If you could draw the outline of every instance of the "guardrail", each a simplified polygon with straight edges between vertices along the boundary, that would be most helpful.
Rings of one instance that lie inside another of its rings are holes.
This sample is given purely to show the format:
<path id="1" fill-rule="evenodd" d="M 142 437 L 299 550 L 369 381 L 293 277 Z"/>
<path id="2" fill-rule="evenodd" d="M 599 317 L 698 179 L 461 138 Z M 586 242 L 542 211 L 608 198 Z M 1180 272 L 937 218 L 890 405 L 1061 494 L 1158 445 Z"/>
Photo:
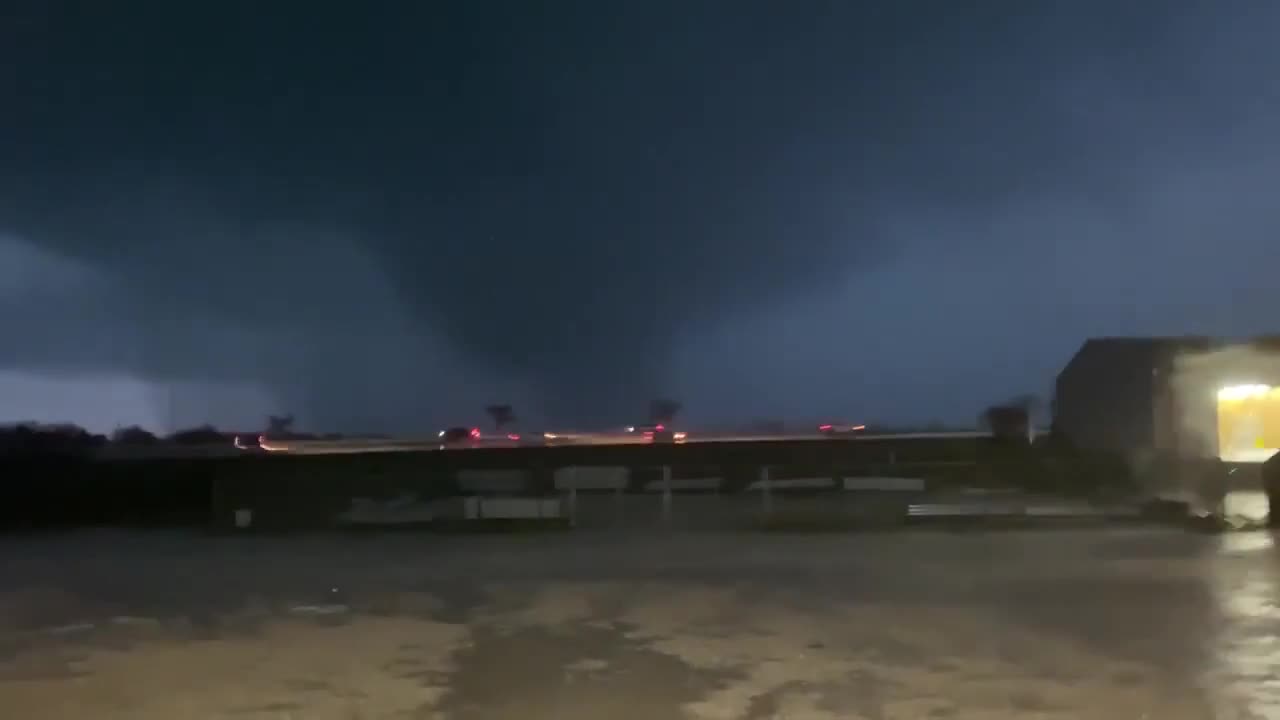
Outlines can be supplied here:
<path id="1" fill-rule="evenodd" d="M 715 529 L 776 524 L 883 527 L 928 518 L 1011 518 L 1119 517 L 1137 514 L 1078 503 L 1064 503 L 1041 497 L 996 495 L 982 498 L 955 494 L 940 502 L 935 497 L 939 489 L 924 476 L 847 472 L 808 473 L 769 465 L 727 468 L 731 472 L 708 472 L 702 467 L 601 465 L 572 465 L 553 468 L 460 467 L 448 472 L 447 482 L 347 482 L 327 486 L 308 498 L 296 492 L 302 479 L 263 478 L 263 483 L 221 492 L 215 522 L 226 527 L 228 517 L 252 515 L 256 527 L 483 523 L 487 521 L 539 521 L 573 527 L 615 528 L 668 527 Z"/>

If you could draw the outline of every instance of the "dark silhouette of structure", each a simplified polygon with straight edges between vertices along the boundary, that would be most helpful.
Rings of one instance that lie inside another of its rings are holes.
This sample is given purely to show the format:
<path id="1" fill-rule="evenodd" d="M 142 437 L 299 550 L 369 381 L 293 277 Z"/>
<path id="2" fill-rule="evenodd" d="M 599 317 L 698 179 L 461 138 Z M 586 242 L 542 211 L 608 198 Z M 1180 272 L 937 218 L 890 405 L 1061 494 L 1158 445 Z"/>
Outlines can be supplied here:
<path id="1" fill-rule="evenodd" d="M 651 402 L 650 411 L 650 420 L 655 423 L 662 424 L 669 424 L 673 422 L 682 409 L 681 403 L 668 399 L 656 399 Z"/>
<path id="2" fill-rule="evenodd" d="M 507 404 L 495 404 L 486 407 L 486 412 L 492 420 L 496 431 L 500 431 L 515 422 L 516 418 L 512 406 Z"/>
<path id="3" fill-rule="evenodd" d="M 274 437 L 281 437 L 291 435 L 293 430 L 295 419 L 292 413 L 284 416 L 269 415 L 267 419 L 267 434 Z"/>
<path id="4" fill-rule="evenodd" d="M 1120 337 L 1088 339 L 1058 375 L 1053 402 L 1053 430 L 1056 437 L 1079 449 L 1116 451 L 1120 452 L 1151 451 L 1190 457 L 1216 457 L 1226 450 L 1219 447 L 1220 393 L 1238 387 L 1280 388 L 1280 339 L 1268 336 L 1235 342 L 1200 336 L 1183 337 L 1132 338 Z"/>
<path id="5" fill-rule="evenodd" d="M 1025 394 L 1013 398 L 1003 403 L 986 407 L 979 418 L 979 427 L 989 431 L 998 438 L 1028 442 L 1033 442 L 1033 418 L 1035 410 L 1039 407 L 1039 400 L 1035 395 Z"/>
<path id="6" fill-rule="evenodd" d="M 1028 407 L 1016 404 L 1004 404 L 989 407 L 982 413 L 982 426 L 998 438 L 1009 440 L 1016 440 L 1029 441 L 1031 429 L 1031 413 Z"/>
<path id="7" fill-rule="evenodd" d="M 1092 338 L 1083 344 L 1057 377 L 1053 404 L 1053 433 L 1076 448 L 1124 451 L 1159 447 L 1174 444 L 1169 423 L 1173 403 L 1171 377 L 1178 357 L 1181 353 L 1207 351 L 1213 346 L 1213 341 L 1205 337 L 1166 338 L 1115 338 Z"/>

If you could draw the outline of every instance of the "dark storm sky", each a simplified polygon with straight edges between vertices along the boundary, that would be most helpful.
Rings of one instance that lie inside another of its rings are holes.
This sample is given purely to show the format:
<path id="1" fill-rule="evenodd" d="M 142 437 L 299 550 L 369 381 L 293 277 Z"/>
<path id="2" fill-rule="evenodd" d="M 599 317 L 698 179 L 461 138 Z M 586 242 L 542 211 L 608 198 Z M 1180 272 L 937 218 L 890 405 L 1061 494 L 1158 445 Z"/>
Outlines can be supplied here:
<path id="1" fill-rule="evenodd" d="M 578 424 L 632 420 L 658 393 L 683 400 L 690 421 L 723 422 L 761 418 L 969 422 L 983 404 L 1023 392 L 1046 394 L 1053 375 L 1086 336 L 1102 334 L 1242 334 L 1276 329 L 1280 153 L 1280 4 L 1242 1 L 750 1 L 311 3 L 71 3 L 31 0 L 4 4 L 0 32 L 0 416 L 72 419 L 99 428 L 123 422 L 255 425 L 267 411 L 293 411 L 312 429 L 413 431 L 478 417 L 485 403 L 508 400 L 533 419 Z"/>

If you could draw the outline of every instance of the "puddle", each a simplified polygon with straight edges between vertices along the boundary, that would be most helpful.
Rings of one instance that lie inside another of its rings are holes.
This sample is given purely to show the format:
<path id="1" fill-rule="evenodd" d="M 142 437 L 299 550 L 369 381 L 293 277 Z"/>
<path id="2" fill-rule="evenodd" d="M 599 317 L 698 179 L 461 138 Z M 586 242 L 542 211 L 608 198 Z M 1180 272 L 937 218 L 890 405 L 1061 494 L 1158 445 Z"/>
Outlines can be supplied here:
<path id="1" fill-rule="evenodd" d="M 508 631 L 476 630 L 472 646 L 456 655 L 452 686 L 438 709 L 452 720 L 475 720 L 510 717 L 525 720 L 648 720 L 683 717 L 682 707 L 713 691 L 727 677 L 725 673 L 696 669 L 671 656 L 644 648 L 616 630 L 577 625 L 571 630 L 520 629 Z"/>

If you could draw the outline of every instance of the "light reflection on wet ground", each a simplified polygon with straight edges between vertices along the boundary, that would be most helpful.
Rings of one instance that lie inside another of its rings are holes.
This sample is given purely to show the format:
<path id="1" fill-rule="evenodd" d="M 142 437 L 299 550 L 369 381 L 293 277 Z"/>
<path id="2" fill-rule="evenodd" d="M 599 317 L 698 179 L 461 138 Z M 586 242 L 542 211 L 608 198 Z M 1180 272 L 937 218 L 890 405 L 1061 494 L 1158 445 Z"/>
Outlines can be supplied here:
<path id="1" fill-rule="evenodd" d="M 113 533 L 6 539 L 0 546 L 0 704 L 5 716 L 55 718 L 557 718 L 795 718 L 817 720 L 953 718 L 1280 718 L 1280 582 L 1270 534 L 1194 535 L 1165 529 L 949 534 L 929 532 L 857 536 L 631 535 L 442 538 L 428 536 L 239 538 Z"/>
<path id="2" fill-rule="evenodd" d="M 1222 536 L 1220 546 L 1221 555 L 1213 565 L 1208 577 L 1215 597 L 1215 610 L 1212 659 L 1206 668 L 1203 684 L 1214 701 L 1218 717 L 1280 718 L 1280 604 L 1280 587 L 1277 583 L 1275 551 L 1272 534 L 1259 532 Z"/>

